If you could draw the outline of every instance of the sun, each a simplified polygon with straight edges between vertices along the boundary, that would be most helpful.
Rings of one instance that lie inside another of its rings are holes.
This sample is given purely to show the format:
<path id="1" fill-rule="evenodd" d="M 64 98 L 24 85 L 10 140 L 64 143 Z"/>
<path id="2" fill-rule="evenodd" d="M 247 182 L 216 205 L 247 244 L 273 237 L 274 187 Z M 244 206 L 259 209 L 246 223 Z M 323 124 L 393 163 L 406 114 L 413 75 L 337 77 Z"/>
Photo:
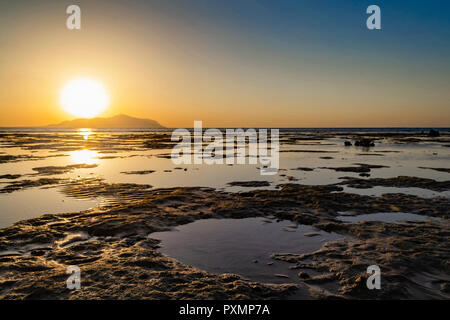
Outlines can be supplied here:
<path id="1" fill-rule="evenodd" d="M 103 112 L 108 106 L 110 101 L 109 96 L 105 88 L 101 82 L 88 78 L 76 78 L 67 82 L 61 91 L 60 96 L 60 104 L 65 111 L 74 116 L 81 118 L 91 118 L 96 116 Z"/>

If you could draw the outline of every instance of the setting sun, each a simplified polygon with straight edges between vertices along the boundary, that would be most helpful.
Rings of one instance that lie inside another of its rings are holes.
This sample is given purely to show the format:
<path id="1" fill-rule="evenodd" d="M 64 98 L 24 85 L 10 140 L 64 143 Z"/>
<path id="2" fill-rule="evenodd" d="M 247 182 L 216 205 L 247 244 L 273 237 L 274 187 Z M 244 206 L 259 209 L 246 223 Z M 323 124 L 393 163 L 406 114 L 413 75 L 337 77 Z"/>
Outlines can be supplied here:
<path id="1" fill-rule="evenodd" d="M 81 118 L 91 118 L 96 116 L 103 112 L 109 106 L 109 97 L 105 88 L 101 82 L 87 78 L 76 78 L 78 79 L 73 79 L 66 83 L 61 92 L 60 101 L 62 108 L 67 112 L 74 116 Z"/>

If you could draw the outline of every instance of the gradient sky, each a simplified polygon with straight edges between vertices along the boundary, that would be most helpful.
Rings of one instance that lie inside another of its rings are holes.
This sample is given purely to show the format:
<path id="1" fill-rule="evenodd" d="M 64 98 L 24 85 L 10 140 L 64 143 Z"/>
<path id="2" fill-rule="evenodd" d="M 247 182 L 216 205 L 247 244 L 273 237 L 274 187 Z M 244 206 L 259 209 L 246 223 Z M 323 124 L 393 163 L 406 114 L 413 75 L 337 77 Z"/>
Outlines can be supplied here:
<path id="1" fill-rule="evenodd" d="M 121 113 L 156 120 L 168 127 L 192 127 L 194 120 L 202 120 L 206 127 L 341 127 L 450 126 L 450 1 L 362 0 L 347 1 L 227 0 L 161 0 L 157 1 L 107 0 L 66 1 L 62 0 L 1 0 L 0 5 L 0 126 L 37 126 L 73 119 L 59 106 L 59 93 L 64 83 L 74 77 L 85 76 L 103 81 L 111 96 L 111 107 L 100 116 L 110 116 Z M 371 31 L 366 28 L 366 8 L 372 4 L 380 5 L 382 12 L 382 31 Z M 66 30 L 66 7 L 71 4 L 79 4 L 82 12 L 82 30 Z"/>

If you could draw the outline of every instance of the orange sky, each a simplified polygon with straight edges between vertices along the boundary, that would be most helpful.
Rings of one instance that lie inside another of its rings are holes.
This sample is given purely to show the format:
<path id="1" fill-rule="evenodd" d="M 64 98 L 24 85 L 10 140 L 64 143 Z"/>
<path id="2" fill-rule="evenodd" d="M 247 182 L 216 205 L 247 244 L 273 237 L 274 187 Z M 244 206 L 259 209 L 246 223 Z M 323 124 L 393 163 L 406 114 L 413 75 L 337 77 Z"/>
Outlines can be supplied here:
<path id="1" fill-rule="evenodd" d="M 82 5 L 82 31 L 70 31 L 65 28 L 65 1 L 45 1 L 38 7 L 33 7 L 33 2 L 23 5 L 14 5 L 0 15 L 0 39 L 2 46 L 0 65 L 0 126 L 37 126 L 55 123 L 74 118 L 63 110 L 59 104 L 60 90 L 68 80 L 80 76 L 93 78 L 103 82 L 111 97 L 111 105 L 100 117 L 121 114 L 153 119 L 168 127 L 191 127 L 194 120 L 202 120 L 205 127 L 329 127 L 450 126 L 448 66 L 443 67 L 436 62 L 400 52 L 391 44 L 393 52 L 375 53 L 368 48 L 336 47 L 326 41 L 306 38 L 294 47 L 282 43 L 277 37 L 267 38 L 234 30 L 229 26 L 198 20 L 194 23 L 186 17 L 172 17 L 156 11 L 131 10 L 125 4 L 107 5 L 101 1 Z"/>

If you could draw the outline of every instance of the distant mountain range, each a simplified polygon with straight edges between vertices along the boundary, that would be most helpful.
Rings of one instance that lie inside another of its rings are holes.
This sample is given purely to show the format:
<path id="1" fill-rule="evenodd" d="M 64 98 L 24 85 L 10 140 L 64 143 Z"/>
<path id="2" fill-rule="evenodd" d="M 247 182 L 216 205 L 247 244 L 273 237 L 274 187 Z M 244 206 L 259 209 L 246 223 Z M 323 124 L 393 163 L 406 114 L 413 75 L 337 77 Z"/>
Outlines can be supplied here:
<path id="1" fill-rule="evenodd" d="M 105 129 L 125 129 L 162 128 L 166 128 L 159 124 L 156 120 L 135 118 L 130 116 L 124 115 L 119 115 L 108 118 L 75 119 L 68 121 L 64 121 L 58 124 L 54 124 L 46 126 L 46 128 L 82 128 Z"/>

